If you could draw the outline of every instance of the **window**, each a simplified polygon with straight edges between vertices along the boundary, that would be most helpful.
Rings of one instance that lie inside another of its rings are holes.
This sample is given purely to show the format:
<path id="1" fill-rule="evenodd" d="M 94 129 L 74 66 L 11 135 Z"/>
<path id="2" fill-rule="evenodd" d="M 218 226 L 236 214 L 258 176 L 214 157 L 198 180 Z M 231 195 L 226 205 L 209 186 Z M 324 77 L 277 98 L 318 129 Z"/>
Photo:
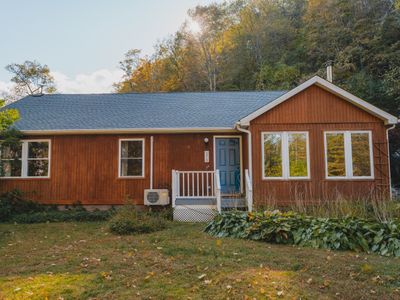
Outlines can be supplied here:
<path id="1" fill-rule="evenodd" d="M 119 173 L 119 177 L 144 177 L 144 139 L 125 139 L 120 141 L 120 150 Z"/>
<path id="2" fill-rule="evenodd" d="M 337 132 L 325 132 L 325 150 L 326 172 L 326 177 L 330 179 L 342 179 L 373 178 L 373 163 L 372 150 L 371 131 L 339 131 Z"/>
<path id="3" fill-rule="evenodd" d="M 4 144 L 0 146 L 0 177 L 6 178 L 23 177 L 21 178 L 32 177 L 40 177 L 47 178 L 49 177 L 50 155 L 50 140 L 24 140 L 17 144 L 10 145 L 8 144 Z"/>
<path id="4" fill-rule="evenodd" d="M 307 179 L 310 177 L 309 172 L 308 137 L 308 132 L 276 132 L 272 133 L 262 133 L 263 173 L 263 179 Z"/>

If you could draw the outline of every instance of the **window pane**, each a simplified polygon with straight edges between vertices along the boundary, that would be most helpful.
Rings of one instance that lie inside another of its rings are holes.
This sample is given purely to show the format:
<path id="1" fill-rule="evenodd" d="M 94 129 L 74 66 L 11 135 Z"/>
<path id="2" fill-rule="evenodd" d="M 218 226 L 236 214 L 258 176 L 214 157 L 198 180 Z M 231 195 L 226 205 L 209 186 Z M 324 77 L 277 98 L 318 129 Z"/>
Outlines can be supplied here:
<path id="1" fill-rule="evenodd" d="M 142 158 L 142 141 L 122 141 L 121 144 L 121 158 Z"/>
<path id="2" fill-rule="evenodd" d="M 122 159 L 121 162 L 121 176 L 142 176 L 142 159 Z"/>
<path id="3" fill-rule="evenodd" d="M 22 145 L 20 142 L 19 144 L 13 145 L 1 145 L 0 149 L 1 153 L 1 159 L 10 159 L 21 158 L 22 154 Z"/>
<path id="4" fill-rule="evenodd" d="M 44 176 L 48 176 L 48 160 L 29 160 L 28 163 L 28 176 L 36 177 Z"/>
<path id="5" fill-rule="evenodd" d="M 327 133 L 326 136 L 327 151 L 328 173 L 328 177 L 346 177 L 345 160 L 345 154 L 344 137 L 344 133 Z"/>
<path id="6" fill-rule="evenodd" d="M 48 153 L 49 147 L 48 142 L 28 142 L 28 158 L 48 158 Z"/>
<path id="7" fill-rule="evenodd" d="M 19 177 L 21 176 L 22 166 L 22 161 L 20 160 L 3 160 L 1 161 L 0 162 L 0 176 L 3 177 Z"/>
<path id="8" fill-rule="evenodd" d="M 308 177 L 307 151 L 307 135 L 303 133 L 294 133 L 288 135 L 289 153 L 289 159 L 290 177 Z"/>
<path id="9" fill-rule="evenodd" d="M 280 134 L 265 134 L 264 137 L 264 177 L 282 177 L 282 138 Z"/>
<path id="10" fill-rule="evenodd" d="M 352 156 L 353 172 L 353 176 L 371 176 L 370 152 L 369 137 L 369 133 L 351 133 Z"/>

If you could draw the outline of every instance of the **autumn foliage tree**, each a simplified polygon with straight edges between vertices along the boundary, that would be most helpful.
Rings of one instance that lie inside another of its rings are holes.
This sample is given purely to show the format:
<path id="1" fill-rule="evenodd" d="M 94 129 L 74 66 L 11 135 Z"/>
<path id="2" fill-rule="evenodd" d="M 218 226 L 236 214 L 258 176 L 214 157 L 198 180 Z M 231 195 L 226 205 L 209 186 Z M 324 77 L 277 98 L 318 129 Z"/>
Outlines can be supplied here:
<path id="1" fill-rule="evenodd" d="M 157 44 L 153 55 L 148 57 L 135 57 L 135 67 L 116 86 L 117 92 L 223 91 L 228 90 L 288 90 L 314 75 L 325 77 L 326 63 L 334 63 L 334 83 L 379 107 L 395 115 L 400 115 L 400 0 L 232 0 L 227 2 L 195 7 L 188 12 L 190 20 L 182 25 L 179 31 Z M 199 31 L 191 30 L 189 22 L 197 22 Z"/>
<path id="2" fill-rule="evenodd" d="M 13 100 L 29 95 L 41 94 L 46 93 L 54 93 L 56 90 L 54 79 L 50 73 L 50 69 L 47 65 L 43 65 L 36 61 L 25 61 L 23 64 L 13 63 L 6 66 L 6 70 L 12 74 L 11 82 L 15 83 L 12 89 L 12 94 L 10 95 Z"/>

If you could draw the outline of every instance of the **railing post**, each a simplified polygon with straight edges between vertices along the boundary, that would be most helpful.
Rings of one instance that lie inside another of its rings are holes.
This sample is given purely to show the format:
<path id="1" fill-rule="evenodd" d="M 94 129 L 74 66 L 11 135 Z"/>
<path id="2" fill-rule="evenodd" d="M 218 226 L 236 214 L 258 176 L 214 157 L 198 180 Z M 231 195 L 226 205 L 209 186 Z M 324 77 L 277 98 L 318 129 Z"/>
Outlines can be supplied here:
<path id="1" fill-rule="evenodd" d="M 172 205 L 173 209 L 175 207 L 175 203 L 177 191 L 176 192 L 177 184 L 177 177 L 176 179 L 177 172 L 174 170 L 172 170 L 172 189 L 171 193 L 172 201 Z"/>
<path id="2" fill-rule="evenodd" d="M 246 169 L 245 172 L 246 191 L 246 197 L 248 209 L 250 212 L 253 210 L 253 194 L 252 181 L 250 177 L 248 169 Z"/>
<path id="3" fill-rule="evenodd" d="M 220 178 L 220 174 L 218 168 L 215 172 L 215 195 L 217 203 L 217 210 L 220 214 L 221 212 L 221 191 Z"/>

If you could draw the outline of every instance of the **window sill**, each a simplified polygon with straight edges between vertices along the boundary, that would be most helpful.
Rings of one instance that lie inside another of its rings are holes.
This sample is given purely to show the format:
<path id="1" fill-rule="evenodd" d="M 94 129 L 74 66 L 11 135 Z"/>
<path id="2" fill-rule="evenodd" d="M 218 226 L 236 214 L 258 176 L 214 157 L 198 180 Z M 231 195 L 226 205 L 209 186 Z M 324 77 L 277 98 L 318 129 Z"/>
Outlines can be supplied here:
<path id="1" fill-rule="evenodd" d="M 0 180 L 49 180 L 52 178 L 50 177 L 0 177 Z"/>
<path id="2" fill-rule="evenodd" d="M 270 182 L 283 181 L 288 182 L 303 181 L 301 182 L 308 181 L 312 181 L 312 179 L 310 178 L 275 178 L 262 178 L 262 181 Z"/>
<path id="3" fill-rule="evenodd" d="M 117 180 L 142 180 L 147 178 L 144 176 L 126 176 L 124 177 L 117 177 Z"/>
<path id="4" fill-rule="evenodd" d="M 375 181 L 375 178 L 326 178 L 323 180 L 328 182 L 332 181 Z"/>

